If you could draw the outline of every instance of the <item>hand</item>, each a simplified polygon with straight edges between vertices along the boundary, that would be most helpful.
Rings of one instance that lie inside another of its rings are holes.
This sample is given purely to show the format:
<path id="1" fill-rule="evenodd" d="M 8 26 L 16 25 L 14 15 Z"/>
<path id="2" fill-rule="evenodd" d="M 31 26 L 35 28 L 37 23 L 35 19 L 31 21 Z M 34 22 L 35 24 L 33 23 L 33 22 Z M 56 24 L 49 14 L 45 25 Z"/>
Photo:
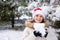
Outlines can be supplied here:
<path id="1" fill-rule="evenodd" d="M 45 32 L 47 33 L 43 36 L 46 38 L 48 34 L 48 32 Z"/>
<path id="2" fill-rule="evenodd" d="M 37 36 L 42 37 L 42 34 L 38 32 L 35 31 L 33 32 L 36 37 L 39 37 Z"/>

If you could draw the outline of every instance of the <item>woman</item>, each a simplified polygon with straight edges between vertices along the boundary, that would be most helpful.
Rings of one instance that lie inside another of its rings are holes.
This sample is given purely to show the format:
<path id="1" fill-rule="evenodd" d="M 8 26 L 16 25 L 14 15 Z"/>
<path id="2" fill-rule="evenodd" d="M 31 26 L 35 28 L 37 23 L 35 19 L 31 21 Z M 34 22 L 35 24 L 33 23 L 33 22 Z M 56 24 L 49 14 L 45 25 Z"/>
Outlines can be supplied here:
<path id="1" fill-rule="evenodd" d="M 29 20 L 28 19 L 25 23 L 26 27 L 23 33 L 23 37 L 22 40 L 46 40 L 46 38 L 48 34 L 48 32 L 45 32 L 47 33 L 43 36 L 45 37 L 42 37 L 40 32 L 36 32 L 36 30 L 35 30 L 33 25 L 35 24 L 33 23 L 45 23 L 45 28 L 48 28 L 48 24 L 47 23 L 48 21 L 45 22 L 44 19 L 45 21 L 45 14 L 44 16 L 43 12 L 41 8 L 35 8 L 34 11 L 33 15 L 33 19 Z"/>

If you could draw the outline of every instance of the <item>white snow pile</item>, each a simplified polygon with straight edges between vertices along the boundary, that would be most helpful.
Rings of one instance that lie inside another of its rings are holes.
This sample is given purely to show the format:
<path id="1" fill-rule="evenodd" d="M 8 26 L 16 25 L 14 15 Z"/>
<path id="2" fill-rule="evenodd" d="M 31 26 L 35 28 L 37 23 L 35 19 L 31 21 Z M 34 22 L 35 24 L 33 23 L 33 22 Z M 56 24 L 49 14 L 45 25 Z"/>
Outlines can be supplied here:
<path id="1" fill-rule="evenodd" d="M 56 20 L 60 20 L 60 6 L 56 8 L 56 11 L 53 15 L 52 19 L 53 21 Z M 55 15 L 55 16 L 54 17 L 54 15 Z"/>
<path id="2" fill-rule="evenodd" d="M 21 40 L 22 32 L 21 31 L 9 30 L 3 30 L 1 31 L 0 32 L 0 40 Z"/>
<path id="3" fill-rule="evenodd" d="M 56 30 L 50 26 L 49 25 L 48 33 L 47 40 L 58 40 L 58 36 L 59 36 L 56 32 Z"/>
<path id="4" fill-rule="evenodd" d="M 31 17 L 30 17 L 25 14 L 24 14 L 18 19 L 31 19 Z"/>
<path id="5" fill-rule="evenodd" d="M 34 2 L 36 1 L 33 2 L 29 4 L 28 5 L 28 10 L 31 10 L 35 8 L 36 7 L 37 7 L 38 2 Z"/>
<path id="6" fill-rule="evenodd" d="M 22 40 L 22 35 L 23 31 L 10 30 L 0 30 L 0 40 Z M 57 37 L 57 33 L 56 35 L 55 29 L 54 29 L 50 27 L 48 30 L 48 33 L 47 40 L 58 40 Z"/>
<path id="7" fill-rule="evenodd" d="M 18 12 L 19 12 L 25 9 L 25 7 L 23 6 L 19 6 L 18 8 Z"/>
<path id="8" fill-rule="evenodd" d="M 31 17 L 30 17 L 25 14 L 24 14 L 20 16 L 19 19 L 23 20 L 24 19 L 31 19 Z M 18 20 L 18 16 L 17 18 L 16 16 L 15 20 Z"/>
<path id="9" fill-rule="evenodd" d="M 60 17 L 60 6 L 58 7 L 57 7 L 55 15 L 57 16 L 55 17 Z"/>
<path id="10" fill-rule="evenodd" d="M 48 6 L 41 6 L 42 9 L 45 14 L 48 15 L 50 11 L 51 12 L 52 11 L 52 7 Z"/>
<path id="11" fill-rule="evenodd" d="M 50 0 L 50 5 L 52 5 L 55 1 L 56 0 Z"/>

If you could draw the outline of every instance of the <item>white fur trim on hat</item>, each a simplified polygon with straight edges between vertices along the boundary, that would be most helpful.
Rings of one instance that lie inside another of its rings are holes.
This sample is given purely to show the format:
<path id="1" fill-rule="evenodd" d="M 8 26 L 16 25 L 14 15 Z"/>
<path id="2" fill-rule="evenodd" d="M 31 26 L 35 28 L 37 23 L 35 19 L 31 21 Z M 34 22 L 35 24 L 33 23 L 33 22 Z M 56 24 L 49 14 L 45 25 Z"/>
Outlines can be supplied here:
<path id="1" fill-rule="evenodd" d="M 42 15 L 45 20 L 45 15 L 43 11 L 38 8 L 38 10 L 37 7 L 35 11 L 35 8 L 33 14 L 32 13 L 33 18 L 38 14 Z"/>

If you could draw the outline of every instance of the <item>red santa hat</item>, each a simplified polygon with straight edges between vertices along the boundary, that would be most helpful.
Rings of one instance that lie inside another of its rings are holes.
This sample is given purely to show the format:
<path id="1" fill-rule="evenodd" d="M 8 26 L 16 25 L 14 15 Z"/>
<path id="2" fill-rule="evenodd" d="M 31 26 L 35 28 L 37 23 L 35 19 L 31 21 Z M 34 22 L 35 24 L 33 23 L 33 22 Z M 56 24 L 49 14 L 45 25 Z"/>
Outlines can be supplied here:
<path id="1" fill-rule="evenodd" d="M 34 11 L 32 14 L 33 18 L 38 14 L 42 15 L 45 20 L 45 15 L 43 11 L 42 12 L 42 8 L 38 7 L 39 8 L 36 8 L 32 11 Z"/>

